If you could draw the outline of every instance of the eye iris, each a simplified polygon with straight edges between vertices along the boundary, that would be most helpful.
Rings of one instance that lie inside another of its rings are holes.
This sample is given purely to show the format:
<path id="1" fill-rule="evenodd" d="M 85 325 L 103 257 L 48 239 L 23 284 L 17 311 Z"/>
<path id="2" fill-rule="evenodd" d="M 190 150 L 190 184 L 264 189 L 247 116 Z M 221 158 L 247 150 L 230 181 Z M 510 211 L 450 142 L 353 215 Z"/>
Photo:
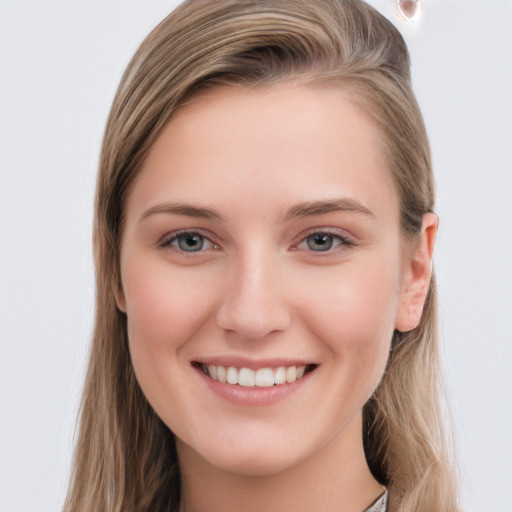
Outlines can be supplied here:
<path id="1" fill-rule="evenodd" d="M 191 252 L 198 251 L 202 249 L 204 244 L 204 240 L 202 236 L 196 234 L 190 233 L 186 233 L 178 237 L 178 244 L 180 249 L 184 251 Z"/>
<path id="2" fill-rule="evenodd" d="M 307 240 L 307 244 L 310 249 L 314 251 L 326 251 L 332 248 L 333 244 L 333 236 L 323 233 L 319 233 L 311 236 Z"/>

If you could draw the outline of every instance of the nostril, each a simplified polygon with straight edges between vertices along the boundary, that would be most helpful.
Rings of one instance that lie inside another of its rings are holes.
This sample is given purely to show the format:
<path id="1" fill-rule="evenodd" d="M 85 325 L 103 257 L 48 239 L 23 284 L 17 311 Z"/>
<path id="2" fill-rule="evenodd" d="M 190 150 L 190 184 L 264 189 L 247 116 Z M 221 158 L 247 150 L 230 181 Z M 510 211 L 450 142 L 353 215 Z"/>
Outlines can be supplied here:
<path id="1" fill-rule="evenodd" d="M 260 340 L 273 333 L 282 332 L 289 326 L 290 320 L 289 312 L 284 304 L 269 304 L 261 305 L 240 302 L 224 303 L 217 313 L 216 318 L 217 325 L 226 332 L 235 334 L 241 339 L 245 341 L 253 341 Z"/>
<path id="2" fill-rule="evenodd" d="M 287 288 L 280 274 L 280 261 L 276 262 L 273 252 L 264 243 L 254 242 L 243 245 L 244 250 L 227 272 L 223 284 L 222 295 L 215 315 L 217 325 L 227 333 L 235 333 L 242 339 L 248 341 L 261 340 L 271 333 L 285 330 L 290 323 L 289 306 L 286 293 Z"/>

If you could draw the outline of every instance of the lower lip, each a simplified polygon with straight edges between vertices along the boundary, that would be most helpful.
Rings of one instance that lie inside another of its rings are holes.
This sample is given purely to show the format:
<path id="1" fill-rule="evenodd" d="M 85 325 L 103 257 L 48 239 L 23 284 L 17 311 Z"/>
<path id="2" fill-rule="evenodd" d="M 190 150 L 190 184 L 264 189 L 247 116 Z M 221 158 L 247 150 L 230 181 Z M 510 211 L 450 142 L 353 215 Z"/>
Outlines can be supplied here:
<path id="1" fill-rule="evenodd" d="M 234 384 L 222 383 L 213 379 L 207 375 L 199 368 L 194 368 L 206 384 L 210 390 L 222 398 L 234 404 L 242 406 L 261 406 L 274 404 L 288 397 L 295 392 L 307 382 L 314 371 L 307 373 L 299 379 L 294 382 L 266 387 L 246 387 Z"/>

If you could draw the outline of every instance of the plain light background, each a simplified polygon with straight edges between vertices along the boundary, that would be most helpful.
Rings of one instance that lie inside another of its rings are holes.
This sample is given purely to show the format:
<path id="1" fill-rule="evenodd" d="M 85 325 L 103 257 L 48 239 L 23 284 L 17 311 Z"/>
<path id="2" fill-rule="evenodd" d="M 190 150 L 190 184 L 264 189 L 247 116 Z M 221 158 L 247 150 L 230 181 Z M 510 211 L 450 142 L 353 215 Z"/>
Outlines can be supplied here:
<path id="1" fill-rule="evenodd" d="M 94 295 L 90 237 L 92 201 L 99 146 L 108 110 L 123 68 L 147 32 L 174 7 L 175 1 L 0 0 L 0 512 L 47 512 L 59 510 L 65 493 L 76 413 L 93 316 Z M 433 150 L 441 225 L 435 263 L 439 282 L 445 362 L 463 485 L 463 504 L 468 512 L 512 512 L 512 2 L 508 0 L 424 0 L 421 19 L 410 26 L 399 17 L 393 0 L 373 0 L 373 4 L 399 27 L 411 48 L 415 89 L 425 118 Z"/>

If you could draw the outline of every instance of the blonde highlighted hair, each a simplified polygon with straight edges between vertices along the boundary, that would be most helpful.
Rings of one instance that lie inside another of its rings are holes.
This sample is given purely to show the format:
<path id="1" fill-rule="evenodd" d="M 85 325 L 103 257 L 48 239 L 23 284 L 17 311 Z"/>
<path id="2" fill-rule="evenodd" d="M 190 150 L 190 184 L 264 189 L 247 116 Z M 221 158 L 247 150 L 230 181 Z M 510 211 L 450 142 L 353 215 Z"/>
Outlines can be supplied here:
<path id="1" fill-rule="evenodd" d="M 123 210 L 130 187 L 151 146 L 175 110 L 206 88 L 227 84 L 253 88 L 296 82 L 318 87 L 326 84 L 342 88 L 380 129 L 384 142 L 384 157 L 399 194 L 403 237 L 416 237 L 424 214 L 434 208 L 434 189 L 429 146 L 422 118 L 411 88 L 408 50 L 400 34 L 381 14 L 360 0 L 194 0 L 183 3 L 153 30 L 139 48 L 123 76 L 108 119 L 100 159 L 94 219 L 94 251 L 96 270 L 96 322 L 83 394 L 73 470 L 64 510 L 68 512 L 107 512 L 178 511 L 180 500 L 180 476 L 173 435 L 147 403 L 135 379 L 128 350 L 125 314 L 116 309 L 115 294 L 120 285 L 119 255 L 123 226 Z M 450 444 L 443 425 L 444 416 L 437 336 L 435 282 L 432 278 L 420 325 L 408 333 L 394 333 L 389 363 L 381 384 L 364 409 L 364 441 L 368 464 L 375 477 L 389 488 L 389 512 L 458 512 L 457 487 Z"/>

